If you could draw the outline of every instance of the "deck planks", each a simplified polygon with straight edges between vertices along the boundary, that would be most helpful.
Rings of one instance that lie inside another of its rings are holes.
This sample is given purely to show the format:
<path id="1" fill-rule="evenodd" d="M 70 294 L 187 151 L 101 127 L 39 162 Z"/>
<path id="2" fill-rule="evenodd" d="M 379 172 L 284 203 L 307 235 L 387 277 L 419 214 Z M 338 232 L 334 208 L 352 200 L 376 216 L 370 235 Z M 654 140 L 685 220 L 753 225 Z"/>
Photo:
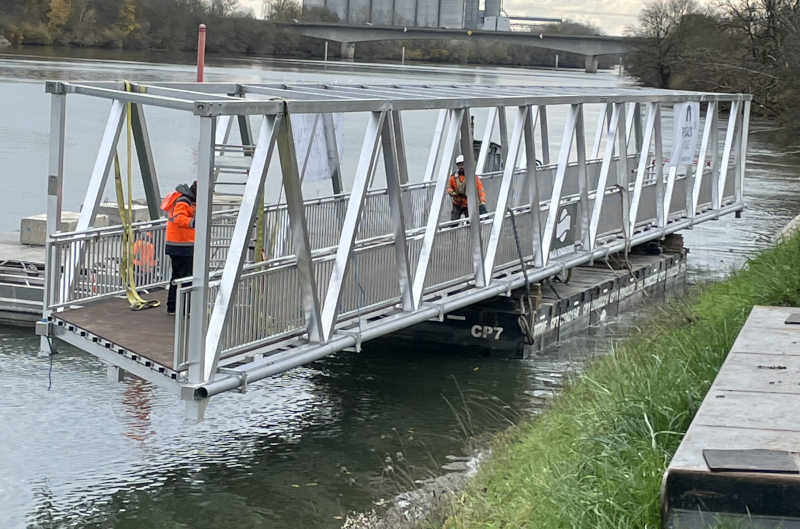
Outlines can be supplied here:
<path id="1" fill-rule="evenodd" d="M 132 311 L 126 298 L 111 298 L 94 302 L 83 307 L 69 309 L 55 314 L 56 317 L 101 338 L 172 369 L 175 369 L 173 356 L 175 316 L 166 315 L 166 304 L 167 290 L 157 290 L 147 294 L 141 294 L 146 300 L 156 299 L 162 302 L 160 306 L 139 311 Z"/>

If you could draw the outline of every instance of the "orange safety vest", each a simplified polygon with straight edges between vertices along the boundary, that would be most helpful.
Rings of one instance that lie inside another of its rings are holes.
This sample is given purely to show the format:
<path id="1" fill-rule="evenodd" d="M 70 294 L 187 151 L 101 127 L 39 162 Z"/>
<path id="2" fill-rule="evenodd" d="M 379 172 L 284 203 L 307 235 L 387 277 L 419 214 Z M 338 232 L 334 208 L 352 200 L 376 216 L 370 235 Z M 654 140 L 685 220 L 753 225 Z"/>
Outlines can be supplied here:
<path id="1" fill-rule="evenodd" d="M 169 215 L 166 227 L 166 244 L 173 246 L 193 246 L 195 238 L 195 231 L 193 225 L 193 221 L 195 214 L 195 206 L 188 197 L 177 191 L 172 191 L 162 202 L 162 209 L 169 212 Z"/>
<path id="2" fill-rule="evenodd" d="M 458 178 L 454 174 L 450 176 L 447 190 L 448 194 L 455 192 L 456 196 L 452 197 L 454 207 L 467 207 L 466 182 L 466 175 L 459 175 Z M 486 199 L 484 188 L 479 177 L 476 174 L 476 184 L 479 203 L 485 203 Z"/>
<path id="3" fill-rule="evenodd" d="M 134 259 L 133 261 L 135 265 L 143 269 L 148 270 L 154 269 L 156 264 L 155 257 L 155 247 L 151 241 L 139 239 L 134 244 L 133 249 Z"/>

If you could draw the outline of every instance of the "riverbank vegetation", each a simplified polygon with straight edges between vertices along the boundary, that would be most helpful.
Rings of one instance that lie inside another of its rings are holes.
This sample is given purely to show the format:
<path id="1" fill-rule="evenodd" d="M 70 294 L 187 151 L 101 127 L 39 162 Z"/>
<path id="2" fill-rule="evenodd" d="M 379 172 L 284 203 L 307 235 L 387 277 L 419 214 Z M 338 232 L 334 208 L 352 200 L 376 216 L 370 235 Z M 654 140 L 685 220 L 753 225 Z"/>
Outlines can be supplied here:
<path id="1" fill-rule="evenodd" d="M 207 53 L 213 54 L 310 58 L 323 58 L 324 41 L 296 35 L 272 23 L 299 20 L 314 22 L 340 22 L 339 18 L 328 10 L 317 8 L 303 10 L 298 0 L 276 0 L 271 2 L 267 20 L 257 19 L 250 10 L 242 9 L 236 0 L 3 0 L 0 4 L 0 36 L 16 47 L 52 46 L 141 50 L 196 51 L 198 24 L 207 24 Z M 412 40 L 366 43 L 358 43 L 355 58 L 360 61 L 400 61 L 401 49 L 406 47 L 406 60 L 460 64 L 466 63 L 502 65 L 553 66 L 556 52 L 523 46 L 481 42 L 432 40 L 419 41 Z M 530 27 L 532 31 L 572 35 L 597 34 L 599 30 L 591 26 L 566 21 L 543 28 Z M 561 52 L 558 64 L 563 67 L 584 67 L 583 56 Z M 329 48 L 329 57 L 339 57 L 340 45 L 334 42 Z M 601 68 L 617 64 L 618 57 L 603 58 Z"/>
<path id="2" fill-rule="evenodd" d="M 800 259 L 800 237 L 795 237 L 755 258 L 729 280 L 708 286 L 685 302 L 674 303 L 654 318 L 641 324 L 641 334 L 618 345 L 610 355 L 596 361 L 557 398 L 552 408 L 538 418 L 521 425 L 497 440 L 491 457 L 468 488 L 446 508 L 444 518 L 428 519 L 427 525 L 449 529 L 481 527 L 589 528 L 660 527 L 659 499 L 661 479 L 670 460 L 753 305 L 800 305 L 800 276 L 795 265 Z"/>
<path id="3" fill-rule="evenodd" d="M 655 0 L 644 6 L 639 19 L 639 26 L 629 32 L 643 39 L 640 46 L 625 58 L 626 71 L 645 85 L 664 88 L 752 94 L 754 99 L 753 112 L 782 124 L 790 130 L 800 130 L 800 122 L 794 119 L 800 103 L 800 86 L 796 81 L 800 66 L 800 0 L 720 0 L 707 7 L 696 0 Z"/>

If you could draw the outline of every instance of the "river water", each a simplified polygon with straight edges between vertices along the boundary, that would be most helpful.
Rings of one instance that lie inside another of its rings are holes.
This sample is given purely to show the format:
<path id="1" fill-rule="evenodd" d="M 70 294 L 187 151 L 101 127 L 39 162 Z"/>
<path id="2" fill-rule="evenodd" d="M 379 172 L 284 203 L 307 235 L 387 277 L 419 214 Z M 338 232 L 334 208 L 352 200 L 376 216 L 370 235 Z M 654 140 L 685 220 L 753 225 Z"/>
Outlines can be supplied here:
<path id="1" fill-rule="evenodd" d="M 419 480 L 444 472 L 440 467 L 469 455 L 470 438 L 499 430 L 535 412 L 586 358 L 606 352 L 613 341 L 626 335 L 630 318 L 599 327 L 528 360 L 503 360 L 473 357 L 463 350 L 422 351 L 366 347 L 360 354 L 344 352 L 253 385 L 248 393 L 215 396 L 202 423 L 185 422 L 175 398 L 139 381 L 109 384 L 99 361 L 68 347 L 50 361 L 36 356 L 38 341 L 28 329 L 0 328 L 0 527 L 195 528 L 339 527 L 350 512 L 365 512 L 400 491 L 416 487 Z M 0 231 L 17 230 L 20 217 L 43 212 L 50 105 L 42 84 L 47 79 L 81 79 L 192 80 L 194 74 L 189 58 L 129 57 L 66 58 L 0 54 Z M 749 207 L 741 219 L 725 218 L 684 233 L 693 280 L 720 278 L 768 243 L 775 232 L 800 210 L 796 197 L 800 189 L 800 153 L 774 140 L 768 126 L 752 125 L 746 194 Z M 608 73 L 420 66 L 329 64 L 301 61 L 215 59 L 205 73 L 209 81 L 273 82 L 546 84 L 572 86 L 615 85 L 626 81 Z M 68 126 L 77 130 L 67 149 L 67 169 L 77 174 L 91 167 L 94 154 L 81 156 L 87 142 L 96 146 L 106 117 L 80 102 L 68 111 Z M 197 153 L 167 136 L 155 139 L 180 168 Z M 67 208 L 79 208 L 83 188 L 64 189 Z M 164 186 L 187 180 L 186 175 L 161 173 Z"/>

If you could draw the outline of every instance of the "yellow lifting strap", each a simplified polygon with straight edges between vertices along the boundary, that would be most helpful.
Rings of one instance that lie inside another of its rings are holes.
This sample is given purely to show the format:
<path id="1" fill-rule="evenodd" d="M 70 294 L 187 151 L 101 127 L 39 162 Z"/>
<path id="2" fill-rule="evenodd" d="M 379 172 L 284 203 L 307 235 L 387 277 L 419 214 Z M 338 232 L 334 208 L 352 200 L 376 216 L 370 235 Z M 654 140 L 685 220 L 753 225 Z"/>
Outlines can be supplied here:
<path id="1" fill-rule="evenodd" d="M 148 308 L 160 306 L 160 300 L 146 300 L 139 295 L 136 285 L 134 269 L 134 240 L 132 224 L 133 214 L 132 207 L 132 116 L 131 103 L 126 103 L 127 139 L 127 208 L 123 191 L 122 178 L 118 153 L 115 151 L 114 165 L 117 202 L 123 229 L 122 240 L 122 252 L 119 272 L 122 282 L 125 286 L 127 298 L 133 311 L 137 311 Z M 125 81 L 125 91 L 131 91 L 130 83 Z"/>

